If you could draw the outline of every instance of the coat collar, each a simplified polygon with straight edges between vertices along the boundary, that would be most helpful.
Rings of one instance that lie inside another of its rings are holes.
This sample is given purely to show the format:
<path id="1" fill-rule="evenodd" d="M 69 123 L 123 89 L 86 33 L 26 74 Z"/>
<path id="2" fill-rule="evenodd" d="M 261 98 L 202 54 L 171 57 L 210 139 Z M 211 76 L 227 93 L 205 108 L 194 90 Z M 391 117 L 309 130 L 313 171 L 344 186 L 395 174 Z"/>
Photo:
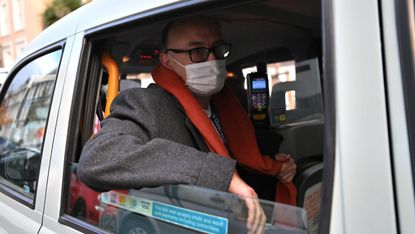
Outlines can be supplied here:
<path id="1" fill-rule="evenodd" d="M 186 127 L 191 135 L 195 143 L 200 150 L 204 152 L 209 152 L 209 150 L 200 133 L 199 132 L 192 123 L 185 113 L 184 109 L 183 108 L 177 100 L 176 99 L 176 104 L 179 110 L 184 113 L 185 118 L 184 122 Z"/>

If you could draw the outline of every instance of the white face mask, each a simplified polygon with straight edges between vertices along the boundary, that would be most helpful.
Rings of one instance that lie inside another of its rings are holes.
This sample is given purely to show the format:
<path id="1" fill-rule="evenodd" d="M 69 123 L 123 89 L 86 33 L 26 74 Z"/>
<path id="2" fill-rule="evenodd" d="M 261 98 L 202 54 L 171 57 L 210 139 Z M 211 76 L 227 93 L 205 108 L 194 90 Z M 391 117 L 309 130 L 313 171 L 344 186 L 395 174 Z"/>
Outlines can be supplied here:
<path id="1" fill-rule="evenodd" d="M 215 60 L 198 63 L 190 64 L 184 66 L 175 59 L 169 56 L 173 60 L 179 65 L 185 69 L 186 81 L 186 85 L 195 95 L 200 96 L 211 96 L 219 92 L 223 87 L 225 82 L 226 76 L 226 64 L 225 60 Z"/>

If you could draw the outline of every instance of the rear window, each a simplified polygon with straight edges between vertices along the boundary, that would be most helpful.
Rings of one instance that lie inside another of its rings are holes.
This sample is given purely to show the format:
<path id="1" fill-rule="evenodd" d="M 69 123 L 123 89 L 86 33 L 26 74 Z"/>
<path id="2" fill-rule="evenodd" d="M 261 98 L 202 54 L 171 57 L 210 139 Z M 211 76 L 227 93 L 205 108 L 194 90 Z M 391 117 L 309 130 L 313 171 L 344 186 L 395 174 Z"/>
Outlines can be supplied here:
<path id="1" fill-rule="evenodd" d="M 6 90 L 0 106 L 0 184 L 29 199 L 32 204 L 36 191 L 43 145 L 49 111 L 50 108 L 62 51 L 58 50 L 37 58 L 30 62 L 22 68 L 13 76 L 11 82 L 8 87 L 4 87 Z"/>

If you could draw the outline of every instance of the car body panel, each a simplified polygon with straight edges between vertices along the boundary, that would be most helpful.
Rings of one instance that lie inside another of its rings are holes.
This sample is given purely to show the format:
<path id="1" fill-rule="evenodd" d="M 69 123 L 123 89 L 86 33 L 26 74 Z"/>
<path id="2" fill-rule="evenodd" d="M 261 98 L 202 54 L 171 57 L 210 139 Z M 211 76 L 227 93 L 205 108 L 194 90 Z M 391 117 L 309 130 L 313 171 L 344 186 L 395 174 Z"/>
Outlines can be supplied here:
<path id="1" fill-rule="evenodd" d="M 49 221 L 45 221 L 44 226 L 46 228 L 54 231 L 57 233 L 66 233 L 67 227 L 63 225 L 53 225 L 54 222 L 58 223 L 58 220 L 60 216 L 60 209 L 56 207 L 61 207 L 62 184 L 64 173 L 65 151 L 68 146 L 66 141 L 67 137 L 69 119 L 76 74 L 83 43 L 83 34 L 80 33 L 67 39 L 68 43 L 71 42 L 70 49 L 70 57 L 67 68 L 66 67 L 65 79 L 62 85 L 61 93 L 62 97 L 60 105 L 59 113 L 56 113 L 57 118 L 56 125 L 56 129 L 60 129 L 54 140 L 54 145 L 52 153 L 48 183 L 47 182 L 48 191 L 53 191 L 46 194 L 47 203 L 45 206 L 44 219 Z"/>
<path id="2" fill-rule="evenodd" d="M 102 0 L 98 1 L 93 1 L 84 8 L 81 16 L 75 16 L 82 18 L 82 24 L 79 25 L 77 32 L 89 30 L 109 23 L 114 21 L 134 15 L 140 15 L 140 17 L 147 16 L 142 12 L 150 12 L 159 7 L 166 5 L 177 2 L 180 6 L 180 1 L 176 0 L 164 0 L 160 1 L 156 0 L 144 1 L 126 1 L 122 3 L 124 4 L 119 4 L 115 7 L 107 7 L 113 4 L 113 0 Z M 100 15 L 104 15 L 108 17 L 99 17 L 97 18 L 95 14 L 90 14 L 90 12 L 99 12 Z M 184 2 L 188 2 L 187 4 L 199 1 L 181 1 Z M 174 7 L 178 7 L 176 3 Z"/>
<path id="3" fill-rule="evenodd" d="M 334 193 L 335 201 L 340 194 L 342 207 L 333 207 L 333 209 L 341 209 L 343 213 L 344 232 L 349 233 L 397 233 L 396 225 L 393 187 L 389 145 L 386 103 L 382 61 L 380 26 L 377 1 L 335 1 L 333 11 L 335 32 L 334 37 L 336 47 L 334 52 L 336 75 L 335 83 L 336 101 L 336 141 L 336 159 L 339 163 L 335 169 L 340 171 L 339 185 L 341 189 L 335 190 L 342 194 Z"/>
<path id="4" fill-rule="evenodd" d="M 148 1 L 126 1 L 121 4 L 117 3 L 115 7 L 112 7 L 113 1 L 109 0 L 100 0 L 98 1 L 93 1 L 65 16 L 47 28 L 40 34 L 26 47 L 24 51 L 18 59 L 23 58 L 41 48 L 45 47 L 50 44 L 59 41 L 76 33 L 91 29 L 125 17 L 155 8 L 172 3 L 177 2 L 177 0 L 168 0 L 158 1 L 154 0 Z M 94 15 L 90 13 L 94 11 Z"/>
<path id="5" fill-rule="evenodd" d="M 35 233 L 39 230 L 41 226 L 42 216 L 42 209 L 33 210 L 12 198 L 9 197 L 2 193 L 0 193 L 0 210 L 3 212 L 0 212 L 0 221 L 1 219 L 0 233 Z"/>
<path id="6" fill-rule="evenodd" d="M 402 76 L 397 33 L 396 9 L 393 1 L 382 0 L 382 4 L 383 32 L 386 68 L 387 80 L 386 81 L 388 93 L 389 107 L 389 116 L 391 128 L 393 161 L 394 181 L 396 188 L 397 203 L 399 220 L 399 228 L 402 233 L 412 233 L 415 228 L 415 208 L 415 200 L 412 175 L 411 160 L 409 149 L 408 129 L 406 119 L 404 102 Z"/>

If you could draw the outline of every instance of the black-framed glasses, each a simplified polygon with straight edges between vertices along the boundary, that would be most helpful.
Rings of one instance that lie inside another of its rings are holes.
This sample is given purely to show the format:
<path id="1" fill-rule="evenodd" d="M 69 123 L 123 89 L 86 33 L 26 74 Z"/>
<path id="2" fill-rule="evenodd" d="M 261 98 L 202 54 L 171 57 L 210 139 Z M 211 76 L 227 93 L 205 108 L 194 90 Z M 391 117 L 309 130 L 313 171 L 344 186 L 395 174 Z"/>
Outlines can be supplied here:
<path id="1" fill-rule="evenodd" d="M 224 59 L 228 57 L 230 53 L 231 49 L 231 44 L 229 43 L 223 43 L 215 46 L 211 48 L 203 47 L 199 47 L 187 50 L 173 49 L 169 48 L 165 50 L 166 53 L 170 51 L 174 52 L 175 53 L 188 53 L 190 58 L 192 62 L 197 63 L 203 62 L 207 60 L 211 52 L 212 52 L 216 59 Z"/>

